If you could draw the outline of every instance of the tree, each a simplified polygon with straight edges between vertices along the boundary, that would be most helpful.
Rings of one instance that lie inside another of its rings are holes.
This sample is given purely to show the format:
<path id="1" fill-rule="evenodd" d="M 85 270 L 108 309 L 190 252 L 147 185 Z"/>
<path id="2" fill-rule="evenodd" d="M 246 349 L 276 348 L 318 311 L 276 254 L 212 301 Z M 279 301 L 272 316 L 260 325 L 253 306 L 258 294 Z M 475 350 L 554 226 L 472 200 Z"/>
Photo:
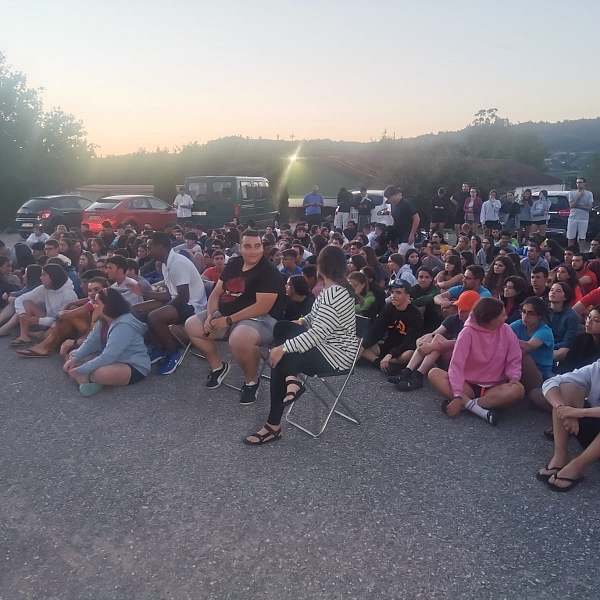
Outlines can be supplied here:
<path id="1" fill-rule="evenodd" d="M 53 109 L 47 113 L 43 112 L 40 91 L 27 87 L 26 76 L 7 65 L 5 56 L 0 52 L 0 228 L 5 227 L 14 217 L 16 209 L 32 194 L 46 194 L 70 191 L 85 179 L 88 162 L 93 154 L 93 147 L 87 144 L 83 124 L 59 109 Z"/>

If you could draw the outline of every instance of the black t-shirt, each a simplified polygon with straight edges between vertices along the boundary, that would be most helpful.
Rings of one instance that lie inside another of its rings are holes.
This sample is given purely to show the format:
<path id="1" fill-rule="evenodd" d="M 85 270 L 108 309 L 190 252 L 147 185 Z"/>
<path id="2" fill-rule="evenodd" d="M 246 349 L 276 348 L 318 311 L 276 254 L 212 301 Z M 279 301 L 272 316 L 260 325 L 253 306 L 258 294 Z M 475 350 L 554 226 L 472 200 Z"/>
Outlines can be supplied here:
<path id="1" fill-rule="evenodd" d="M 443 336 L 450 340 L 456 340 L 459 334 L 462 330 L 464 326 L 464 322 L 460 319 L 458 314 L 452 315 L 446 318 L 442 321 L 442 325 L 446 330 L 446 334 Z"/>
<path id="2" fill-rule="evenodd" d="M 447 212 L 449 207 L 449 200 L 447 196 L 440 197 L 436 194 L 437 195 L 433 196 L 430 202 L 431 208 L 431 222 L 445 222 L 447 216 Z M 441 209 L 435 208 L 437 206 L 442 207 Z"/>
<path id="3" fill-rule="evenodd" d="M 284 318 L 289 321 L 294 321 L 309 314 L 315 299 L 314 294 L 310 293 L 300 302 L 294 301 L 291 297 L 287 296 L 286 301 L 285 313 Z"/>
<path id="4" fill-rule="evenodd" d="M 394 227 L 398 236 L 397 240 L 398 244 L 407 243 L 412 227 L 412 220 L 417 211 L 413 204 L 409 200 L 402 198 L 397 204 L 393 206 L 391 211 L 394 222 Z"/>
<path id="5" fill-rule="evenodd" d="M 596 345 L 592 335 L 583 332 L 576 335 L 569 347 L 569 351 L 565 360 L 560 362 L 558 371 L 561 373 L 566 373 L 593 363 L 600 358 L 600 345 Z"/>
<path id="6" fill-rule="evenodd" d="M 256 303 L 256 293 L 272 293 L 277 294 L 277 299 L 268 314 L 279 321 L 283 317 L 286 296 L 285 291 L 285 283 L 278 270 L 265 256 L 252 268 L 246 271 L 241 270 L 244 264 L 244 257 L 234 257 L 229 260 L 220 278 L 223 283 L 224 292 L 219 301 L 219 310 L 223 316 L 230 316 Z"/>

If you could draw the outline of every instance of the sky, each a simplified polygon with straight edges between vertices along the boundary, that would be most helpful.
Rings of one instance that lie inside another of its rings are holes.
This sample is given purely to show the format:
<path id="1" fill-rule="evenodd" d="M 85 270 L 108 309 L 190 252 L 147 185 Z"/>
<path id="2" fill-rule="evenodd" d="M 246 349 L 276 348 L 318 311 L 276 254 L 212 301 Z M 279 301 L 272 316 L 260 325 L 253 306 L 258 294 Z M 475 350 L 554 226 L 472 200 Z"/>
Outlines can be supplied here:
<path id="1" fill-rule="evenodd" d="M 517 123 L 600 117 L 600 79 L 597 75 L 600 51 L 593 29 L 600 20 L 600 1 L 576 0 L 561 3 L 545 0 L 476 0 L 375 0 L 371 3 L 347 0 L 168 1 L 140 0 L 0 0 L 0 50 L 13 68 L 26 74 L 29 87 L 41 87 L 45 109 L 58 106 L 82 120 L 98 155 L 119 154 L 158 147 L 171 149 L 193 141 L 202 142 L 231 135 L 291 139 L 378 140 L 384 131 L 399 138 L 459 129 L 470 123 L 479 108 L 497 108 L 499 115 Z"/>

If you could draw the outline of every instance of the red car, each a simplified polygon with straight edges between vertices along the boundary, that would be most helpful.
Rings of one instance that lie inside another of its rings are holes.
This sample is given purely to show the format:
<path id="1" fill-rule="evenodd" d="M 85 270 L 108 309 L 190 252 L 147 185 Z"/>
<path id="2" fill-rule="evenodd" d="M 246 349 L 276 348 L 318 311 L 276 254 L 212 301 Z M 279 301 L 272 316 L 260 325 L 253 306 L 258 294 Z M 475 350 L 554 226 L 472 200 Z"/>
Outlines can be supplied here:
<path id="1" fill-rule="evenodd" d="M 176 221 L 176 211 L 172 206 L 157 198 L 140 195 L 119 195 L 103 198 L 92 204 L 83 211 L 82 224 L 88 224 L 92 233 L 99 233 L 102 229 L 102 223 L 109 220 L 115 229 L 118 224 L 131 223 L 138 232 L 142 230 L 145 224 L 149 224 L 154 230 L 162 230 L 167 223 Z"/>

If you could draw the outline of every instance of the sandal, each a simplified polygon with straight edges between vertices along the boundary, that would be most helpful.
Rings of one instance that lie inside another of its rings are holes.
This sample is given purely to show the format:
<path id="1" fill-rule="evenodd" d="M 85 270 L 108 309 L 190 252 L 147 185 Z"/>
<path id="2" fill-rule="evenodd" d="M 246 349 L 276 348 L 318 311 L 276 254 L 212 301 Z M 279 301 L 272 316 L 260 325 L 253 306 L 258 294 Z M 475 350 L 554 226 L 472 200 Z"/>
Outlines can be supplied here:
<path id="1" fill-rule="evenodd" d="M 18 338 L 16 338 L 16 339 L 10 342 L 10 346 L 14 347 L 18 347 L 27 345 L 33 342 L 29 341 L 25 341 Z"/>
<path id="2" fill-rule="evenodd" d="M 18 350 L 17 353 L 20 356 L 27 358 L 47 358 L 50 356 L 47 354 L 42 354 L 37 352 L 32 349 L 25 349 L 23 350 Z"/>
<path id="3" fill-rule="evenodd" d="M 549 429 L 544 430 L 543 435 L 545 438 L 551 441 L 554 441 L 554 436 L 553 427 L 547 428 Z"/>
<path id="4" fill-rule="evenodd" d="M 563 469 L 565 467 L 549 467 L 549 465 L 546 465 L 543 469 L 546 471 L 554 471 L 551 473 L 547 474 L 543 474 L 538 471 L 536 474 L 536 478 L 540 481 L 547 482 L 552 476 L 557 475 L 559 471 Z"/>
<path id="5" fill-rule="evenodd" d="M 282 437 L 282 433 L 281 429 L 275 430 L 267 423 L 265 423 L 264 428 L 268 432 L 264 434 L 254 433 L 248 436 L 242 440 L 244 444 L 248 445 L 253 446 L 263 445 L 272 442 L 279 441 Z M 258 438 L 257 442 L 248 441 L 248 437 L 253 437 Z"/>
<path id="6" fill-rule="evenodd" d="M 569 478 L 565 477 L 560 477 L 556 474 L 553 474 L 547 481 L 548 486 L 554 491 L 559 492 L 566 492 L 570 491 L 577 486 L 580 482 L 586 479 L 582 476 L 576 479 Z M 553 476 L 555 481 L 559 480 L 564 481 L 571 483 L 566 487 L 562 487 L 556 486 L 551 480 Z"/>
<path id="7" fill-rule="evenodd" d="M 306 392 L 306 386 L 299 380 L 297 379 L 287 380 L 287 386 L 292 385 L 296 385 L 299 389 L 295 391 L 288 391 L 284 397 L 283 404 L 286 405 L 290 405 L 297 400 L 300 396 Z"/>

